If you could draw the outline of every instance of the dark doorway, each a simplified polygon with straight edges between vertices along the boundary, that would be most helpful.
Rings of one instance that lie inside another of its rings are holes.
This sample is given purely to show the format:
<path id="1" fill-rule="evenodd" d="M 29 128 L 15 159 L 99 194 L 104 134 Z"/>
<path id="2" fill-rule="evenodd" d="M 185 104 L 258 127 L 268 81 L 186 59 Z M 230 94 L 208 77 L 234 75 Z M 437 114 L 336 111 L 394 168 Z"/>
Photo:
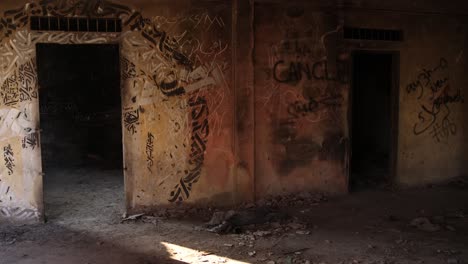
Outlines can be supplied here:
<path id="1" fill-rule="evenodd" d="M 352 190 L 380 186 L 388 182 L 392 172 L 392 151 L 393 141 L 392 137 L 393 121 L 393 99 L 394 95 L 393 91 L 394 77 L 393 71 L 395 55 L 387 53 L 355 52 L 353 58 L 353 69 L 351 143 L 352 144 L 350 186 Z"/>
<path id="2" fill-rule="evenodd" d="M 89 204 L 89 198 L 95 196 L 103 196 L 104 189 L 115 189 L 117 197 L 123 193 L 121 106 L 119 60 L 119 45 L 76 45 L 38 44 L 36 47 L 39 84 L 41 141 L 42 161 L 44 174 L 45 198 L 45 204 L 50 217 L 67 214 L 67 211 L 80 211 L 80 209 L 67 207 L 57 208 L 64 204 L 79 207 L 80 205 L 89 206 L 81 203 L 86 199 Z"/>

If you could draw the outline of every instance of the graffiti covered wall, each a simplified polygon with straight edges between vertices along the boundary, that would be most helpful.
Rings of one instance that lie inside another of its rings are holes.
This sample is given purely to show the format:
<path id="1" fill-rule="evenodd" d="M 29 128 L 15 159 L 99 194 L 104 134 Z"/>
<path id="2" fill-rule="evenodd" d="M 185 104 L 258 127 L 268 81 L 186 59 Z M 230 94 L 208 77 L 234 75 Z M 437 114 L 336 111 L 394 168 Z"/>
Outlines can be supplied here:
<path id="1" fill-rule="evenodd" d="M 408 46 L 401 49 L 400 107 L 399 152 L 397 182 L 404 185 L 419 185 L 443 181 L 455 177 L 465 175 L 468 168 L 466 128 L 466 123 L 468 119 L 465 100 L 468 90 L 468 79 L 465 73 L 468 69 L 466 49 L 468 42 L 467 20 L 463 18 L 444 15 L 437 18 L 437 22 L 430 18 L 420 18 L 410 17 L 414 22 L 406 26 L 408 34 Z"/>
<path id="2" fill-rule="evenodd" d="M 7 0 L 0 5 L 0 145 L 4 155 L 0 166 L 0 217 L 21 220 L 41 219 L 42 213 L 42 178 L 38 87 L 35 44 L 40 43 L 79 44 L 119 43 L 120 57 L 126 206 L 129 212 L 183 204 L 205 204 L 227 205 L 265 196 L 307 190 L 344 193 L 348 190 L 349 128 L 348 122 L 351 54 L 356 50 L 396 51 L 400 56 L 398 75 L 399 97 L 396 151 L 395 180 L 404 185 L 419 185 L 461 175 L 468 169 L 467 141 L 463 131 L 468 120 L 464 98 L 468 89 L 466 44 L 468 40 L 465 19 L 446 15 L 429 16 L 396 11 L 383 13 L 376 9 L 380 1 L 364 1 L 361 6 L 349 1 L 349 10 L 345 12 L 325 1 L 280 4 L 274 1 L 177 1 L 41 0 L 17 1 Z M 120 18 L 122 22 L 122 33 L 29 31 L 29 16 Z M 403 30 L 404 38 L 402 42 L 343 40 L 343 26 Z M 404 0 L 394 5 L 403 10 L 410 8 Z"/>
<path id="3" fill-rule="evenodd" d="M 274 1 L 256 1 L 254 5 L 255 121 L 255 181 L 256 192 L 259 196 L 304 190 L 318 190 L 336 193 L 346 192 L 348 187 L 349 131 L 349 91 L 351 87 L 350 70 L 353 51 L 382 52 L 391 52 L 398 55 L 400 60 L 395 62 L 394 81 L 397 87 L 393 101 L 398 122 L 391 133 L 395 134 L 391 162 L 393 181 L 401 186 L 426 184 L 441 181 L 466 174 L 468 157 L 466 150 L 467 143 L 464 128 L 468 117 L 464 97 L 468 88 L 467 67 L 467 54 L 465 50 L 468 37 L 466 29 L 467 21 L 464 16 L 450 16 L 456 9 L 442 8 L 437 1 L 430 1 L 409 6 L 406 1 L 394 1 L 388 5 L 378 1 L 349 1 L 345 4 L 330 4 L 325 1 L 288 3 L 278 3 Z M 403 41 L 355 40 L 344 39 L 343 26 L 361 28 L 402 30 Z M 440 10 L 445 10 L 439 14 L 426 15 L 423 10 Z M 382 6 L 391 7 L 391 12 L 383 10 Z"/>
<path id="4" fill-rule="evenodd" d="M 397 66 L 399 95 L 398 100 L 398 126 L 394 131 L 398 136 L 394 181 L 401 186 L 416 186 L 443 181 L 455 177 L 465 175 L 468 168 L 466 125 L 468 118 L 465 100 L 468 87 L 468 79 L 465 73 L 468 69 L 466 47 L 468 40 L 468 32 L 466 28 L 468 21 L 465 17 L 450 15 L 450 10 L 428 16 L 417 12 L 423 8 L 430 9 L 435 5 L 434 10 L 444 10 L 435 0 L 412 8 L 412 13 L 384 12 L 372 10 L 377 4 L 369 5 L 369 11 L 349 13 L 344 16 L 344 22 L 349 26 L 369 28 L 401 29 L 405 38 L 400 42 L 347 41 L 346 48 L 350 50 L 378 50 L 398 52 L 400 59 Z M 407 8 L 405 1 L 393 3 L 401 9 Z"/>
<path id="5" fill-rule="evenodd" d="M 232 116 L 231 75 L 231 5 L 223 3 L 197 1 L 197 5 L 191 5 L 190 1 L 179 2 L 176 6 L 162 3 L 139 3 L 146 8 L 143 14 L 138 8 L 121 2 L 95 1 L 40 0 L 20 3 L 2 4 L 2 15 L 0 19 L 0 41 L 1 125 L 1 138 L 4 160 L 0 174 L 0 207 L 1 217 L 22 220 L 39 219 L 42 213 L 42 175 L 39 139 L 38 94 L 37 69 L 35 63 L 35 44 L 40 43 L 79 44 L 119 43 L 121 51 L 121 66 L 122 114 L 127 206 L 128 211 L 159 205 L 186 202 L 194 202 L 222 193 L 217 202 L 228 204 L 233 202 L 229 193 L 233 188 L 231 137 Z M 37 16 L 80 17 L 111 17 L 122 19 L 123 33 L 54 32 L 29 31 L 29 17 L 33 15 Z"/>
<path id="6" fill-rule="evenodd" d="M 347 124 L 346 111 L 349 86 L 348 55 L 340 51 L 337 40 L 340 29 L 333 14 L 326 14 L 307 5 L 256 3 L 255 8 L 255 91 L 256 191 L 259 196 L 288 192 L 307 190 L 317 190 L 335 193 L 347 192 L 346 154 L 347 150 Z M 271 17 L 277 18 L 272 24 Z"/>

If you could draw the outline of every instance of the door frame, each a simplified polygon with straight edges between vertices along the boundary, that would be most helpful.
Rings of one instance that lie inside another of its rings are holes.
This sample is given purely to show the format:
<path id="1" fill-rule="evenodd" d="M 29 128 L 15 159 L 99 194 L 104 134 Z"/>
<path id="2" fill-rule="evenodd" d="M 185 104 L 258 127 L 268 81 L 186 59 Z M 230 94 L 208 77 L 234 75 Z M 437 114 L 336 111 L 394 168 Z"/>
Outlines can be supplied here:
<path id="1" fill-rule="evenodd" d="M 100 45 L 105 46 L 117 46 L 118 62 L 117 66 L 118 68 L 118 75 L 119 85 L 117 86 L 120 102 L 120 119 L 121 138 L 120 142 L 122 159 L 121 170 L 123 178 L 123 195 L 124 203 L 123 206 L 126 214 L 129 208 L 127 186 L 127 178 L 125 164 L 125 138 L 124 140 L 125 127 L 122 118 L 124 107 L 124 84 L 122 80 L 123 70 L 121 66 L 121 61 L 123 57 L 122 52 L 122 46 L 120 41 L 107 41 L 109 42 L 97 43 L 74 43 L 68 42 L 64 43 L 56 42 L 38 42 L 34 44 L 34 61 L 36 65 L 37 91 L 37 105 L 39 134 L 38 132 L 39 140 L 39 146 L 40 152 L 39 157 L 42 177 L 41 180 L 41 198 L 39 210 L 40 214 L 40 218 L 39 221 L 43 223 L 47 221 L 46 207 L 44 198 L 45 194 L 45 189 L 44 176 L 46 172 L 44 170 L 44 161 L 42 153 L 42 143 L 41 138 L 43 132 L 41 128 L 41 111 L 40 107 L 41 103 L 41 96 L 39 76 L 39 66 L 40 66 L 37 54 L 38 46 L 58 45 L 65 46 L 73 45 L 78 46 L 85 46 L 89 45 L 98 46 Z"/>
<path id="2" fill-rule="evenodd" d="M 391 66 L 392 71 L 391 76 L 390 105 L 390 133 L 389 169 L 388 183 L 393 185 L 395 183 L 397 175 L 398 158 L 399 108 L 399 99 L 400 93 L 399 89 L 400 77 L 400 50 L 366 49 L 351 49 L 350 64 L 350 82 L 348 114 L 348 125 L 350 142 L 349 147 L 349 152 L 348 180 L 348 192 L 352 192 L 350 184 L 352 175 L 352 160 L 353 146 L 352 142 L 353 138 L 352 132 L 353 130 L 353 109 L 354 105 L 353 101 L 354 95 L 354 62 L 357 54 L 381 54 L 390 55 L 392 59 Z"/>

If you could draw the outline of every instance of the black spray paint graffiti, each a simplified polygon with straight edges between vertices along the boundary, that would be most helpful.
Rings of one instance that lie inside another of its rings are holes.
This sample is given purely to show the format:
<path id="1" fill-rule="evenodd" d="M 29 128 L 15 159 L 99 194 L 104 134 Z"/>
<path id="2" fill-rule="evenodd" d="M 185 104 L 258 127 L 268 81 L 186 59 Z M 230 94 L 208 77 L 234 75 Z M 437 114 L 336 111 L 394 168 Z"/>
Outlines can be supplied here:
<path id="1" fill-rule="evenodd" d="M 185 89 L 179 85 L 179 80 L 177 75 L 175 71 L 171 68 L 164 68 L 162 67 L 157 73 L 152 76 L 153 81 L 155 81 L 156 85 L 160 88 L 161 92 L 167 96 L 173 96 L 180 95 L 185 93 Z"/>
<path id="2" fill-rule="evenodd" d="M 38 145 L 38 133 L 30 133 L 32 134 L 27 134 L 27 135 L 23 137 L 22 142 L 22 148 L 25 149 L 31 148 L 33 151 Z"/>
<path id="3" fill-rule="evenodd" d="M 425 90 L 429 89 L 432 93 L 436 93 L 445 86 L 448 85 L 448 81 L 449 81 L 448 77 L 444 77 L 440 79 L 433 80 L 433 74 L 441 71 L 448 68 L 448 63 L 445 58 L 441 58 L 438 65 L 432 69 L 422 69 L 422 72 L 418 75 L 417 79 L 406 86 L 406 90 L 409 94 L 415 92 L 419 90 L 418 100 L 422 97 L 425 91 Z"/>
<path id="4" fill-rule="evenodd" d="M 5 167 L 6 167 L 8 171 L 8 175 L 12 175 L 14 171 L 15 164 L 14 163 L 15 161 L 13 152 L 12 148 L 10 144 L 8 144 L 8 145 L 4 147 L 4 155 Z"/>
<path id="5" fill-rule="evenodd" d="M 15 105 L 19 102 L 30 101 L 37 98 L 38 95 L 35 89 L 36 82 L 37 80 L 34 62 L 32 60 L 19 66 L 19 70 L 18 73 L 14 72 L 10 77 L 6 79 L 0 88 L 0 95 L 2 102 L 5 106 L 11 106 Z"/>
<path id="6" fill-rule="evenodd" d="M 293 36 L 291 37 L 286 36 L 286 39 L 282 40 L 279 48 L 275 55 L 292 55 L 300 57 L 305 57 L 314 55 L 313 54 L 313 48 L 309 46 L 308 39 L 306 38 L 297 38 L 298 33 L 294 32 Z"/>
<path id="7" fill-rule="evenodd" d="M 0 19 L 0 43 L 7 41 L 9 37 L 18 31 L 24 29 L 28 24 L 31 16 L 80 17 L 88 17 L 92 18 L 103 17 L 121 18 L 123 31 L 136 31 L 144 37 L 155 51 L 160 51 L 160 55 L 168 60 L 167 65 L 173 65 L 169 68 L 161 67 L 155 72 L 147 73 L 137 70 L 135 64 L 128 60 L 123 60 L 124 70 L 123 79 L 135 78 L 141 75 L 153 82 L 165 96 L 174 96 L 188 93 L 179 80 L 181 71 L 192 72 L 194 64 L 187 55 L 183 53 L 178 39 L 170 36 L 157 25 L 157 20 L 144 18 L 141 13 L 129 7 L 106 0 L 32 0 L 20 8 L 6 11 Z M 208 114 L 208 107 L 204 98 L 191 98 L 189 104 L 192 108 L 192 117 L 196 117 L 192 126 L 192 155 L 190 159 L 190 169 L 177 187 L 172 196 L 171 201 L 181 201 L 188 197 L 192 184 L 198 181 L 204 158 L 204 153 L 198 155 L 194 154 L 198 148 L 205 149 L 208 133 L 208 122 L 206 118 Z M 10 77 L 16 80 L 5 81 L 0 88 L 1 96 L 5 104 L 13 105 L 20 101 L 32 100 L 38 96 L 30 88 L 29 84 L 38 81 L 30 79 L 37 74 L 29 74 L 35 70 L 35 64 L 29 64 L 20 69 L 19 73 L 24 75 L 18 77 L 22 87 L 18 87 L 17 75 Z M 138 131 L 140 110 L 125 109 L 123 115 L 124 126 L 129 133 L 134 134 Z M 197 25 L 203 20 L 212 24 L 217 20 L 213 20 L 207 15 L 194 19 L 190 16 L 190 21 L 198 21 Z M 191 56 L 197 56 L 192 51 Z M 218 21 L 218 25 L 225 24 Z"/>
<path id="8" fill-rule="evenodd" d="M 430 133 L 436 142 L 447 142 L 448 137 L 451 135 L 455 135 L 457 131 L 457 127 L 454 123 L 450 121 L 448 117 L 447 117 L 442 120 L 441 124 L 437 123 L 434 124 L 431 132 Z"/>
<path id="9" fill-rule="evenodd" d="M 152 168 L 154 164 L 154 159 L 153 155 L 154 149 L 154 135 L 150 132 L 149 131 L 147 137 L 146 146 L 147 168 L 149 172 L 152 172 Z"/>
<path id="10" fill-rule="evenodd" d="M 316 62 L 312 63 L 311 62 L 293 61 L 288 64 L 283 60 L 280 60 L 274 64 L 273 71 L 273 76 L 276 81 L 282 83 L 287 83 L 301 81 L 304 73 L 307 80 L 316 80 L 337 81 L 341 83 L 348 83 L 347 64 L 343 61 L 337 61 L 337 72 L 336 76 L 331 76 L 328 70 L 328 64 L 326 60 Z"/>
<path id="11" fill-rule="evenodd" d="M 172 197 L 168 200 L 171 202 L 181 202 L 185 199 L 189 198 L 192 187 L 194 183 L 198 182 L 204 161 L 207 140 L 209 133 L 208 117 L 209 113 L 206 98 L 195 96 L 190 98 L 188 104 L 191 109 L 191 126 L 192 130 L 190 155 L 189 164 L 189 170 L 186 171 L 186 176 L 180 179 L 179 183 L 174 188 L 170 195 Z"/>
<path id="12" fill-rule="evenodd" d="M 121 69 L 122 79 L 125 80 L 137 77 L 136 67 L 134 63 L 123 57 L 122 56 L 121 63 Z"/>
<path id="13" fill-rule="evenodd" d="M 36 68 L 33 60 L 30 61 L 24 64 L 19 67 L 19 75 L 18 80 L 21 85 L 20 88 L 20 101 L 22 102 L 26 101 L 30 101 L 37 98 L 38 95 L 34 85 L 37 83 L 37 79 Z"/>
<path id="14" fill-rule="evenodd" d="M 32 1 L 21 8 L 5 11 L 3 15 L 0 19 L 0 43 L 12 35 L 12 34 L 28 25 L 30 16 L 55 16 L 60 18 L 77 16 L 84 17 L 113 17 L 122 19 L 122 26 L 132 31 L 139 31 L 144 38 L 149 41 L 151 47 L 160 51 L 165 58 L 191 71 L 193 67 L 192 61 L 181 51 L 177 39 L 168 35 L 165 31 L 159 30 L 157 25 L 149 19 L 143 17 L 141 13 L 129 7 L 111 2 L 106 0 L 79 0 L 71 2 L 64 0 L 40 0 L 38 1 Z M 169 96 L 179 95 L 185 93 L 185 89 L 180 87 L 175 73 L 162 69 L 164 76 L 160 73 L 152 73 L 147 75 L 156 85 L 164 95 Z M 7 99 L 3 100 L 12 100 L 12 94 L 9 94 Z M 132 76 L 132 72 L 127 76 L 123 76 L 124 79 Z"/>
<path id="15" fill-rule="evenodd" d="M 37 8 L 36 4 L 33 3 L 29 8 L 21 8 L 10 10 L 4 12 L 4 17 L 0 18 L 0 42 L 7 38 L 11 35 L 17 30 L 23 27 L 28 24 L 30 14 L 38 14 L 41 12 Z"/>
<path id="16" fill-rule="evenodd" d="M 316 112 L 324 108 L 333 107 L 337 107 L 341 106 L 343 98 L 339 95 L 335 95 L 337 96 L 332 96 L 317 100 L 313 98 L 309 98 L 309 102 L 304 102 L 296 101 L 288 106 L 287 110 L 291 117 L 295 118 L 299 118 L 301 116 L 306 116 L 307 114 Z"/>
<path id="17" fill-rule="evenodd" d="M 2 100 L 3 105 L 8 106 L 10 106 L 14 105 L 19 102 L 20 96 L 18 84 L 17 80 L 17 76 L 16 71 L 13 75 L 6 79 L 0 88 L 0 96 Z"/>
<path id="18" fill-rule="evenodd" d="M 457 134 L 457 126 L 449 119 L 451 112 L 450 106 L 457 103 L 463 103 L 463 98 L 461 94 L 461 90 L 457 89 L 455 92 L 451 92 L 451 88 L 449 84 L 448 69 L 448 63 L 446 59 L 441 58 L 436 66 L 431 69 L 422 69 L 421 73 L 417 76 L 417 79 L 406 86 L 406 90 L 408 94 L 418 93 L 417 99 L 420 105 L 420 110 L 418 114 L 418 121 L 413 128 L 413 133 L 417 136 L 429 131 L 436 142 L 447 142 L 448 136 Z"/>
<path id="19" fill-rule="evenodd" d="M 136 133 L 137 131 L 137 127 L 139 124 L 139 117 L 140 117 L 139 113 L 140 113 L 139 109 L 134 110 L 128 109 L 126 109 L 123 115 L 124 125 L 128 132 L 132 134 L 132 135 Z"/>

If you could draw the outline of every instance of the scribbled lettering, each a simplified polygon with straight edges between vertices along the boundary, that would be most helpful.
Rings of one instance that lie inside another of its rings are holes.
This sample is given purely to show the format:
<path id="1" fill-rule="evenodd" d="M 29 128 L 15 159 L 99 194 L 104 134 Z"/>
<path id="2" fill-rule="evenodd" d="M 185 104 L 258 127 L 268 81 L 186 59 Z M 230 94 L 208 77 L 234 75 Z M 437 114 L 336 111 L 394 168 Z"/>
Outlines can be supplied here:
<path id="1" fill-rule="evenodd" d="M 34 132 L 36 133 L 30 133 L 23 137 L 22 142 L 22 148 L 25 149 L 30 149 L 34 150 L 38 144 L 38 133 Z"/>
<path id="2" fill-rule="evenodd" d="M 23 7 L 16 9 L 4 11 L 4 17 L 0 17 L 0 42 L 10 37 L 13 33 L 27 25 L 31 15 L 66 17 L 71 16 L 94 17 L 110 17 L 121 18 L 123 22 L 122 25 L 133 31 L 138 30 L 144 38 L 148 40 L 152 47 L 159 49 L 162 55 L 189 69 L 193 67 L 193 62 L 181 51 L 176 39 L 167 35 L 167 33 L 158 29 L 158 25 L 154 24 L 151 20 L 143 17 L 140 12 L 134 10 L 130 7 L 104 0 L 74 1 L 71 3 L 66 1 L 48 0 L 40 0 L 37 4 L 33 2 L 27 4 Z"/>
<path id="3" fill-rule="evenodd" d="M 10 144 L 6 145 L 8 146 L 4 146 L 4 155 L 5 167 L 6 167 L 8 171 L 8 175 L 12 175 L 14 173 L 15 161 L 14 157 L 13 150 Z"/>
<path id="4" fill-rule="evenodd" d="M 447 142 L 448 136 L 456 134 L 457 128 L 456 124 L 449 120 L 451 113 L 451 105 L 464 102 L 460 88 L 453 92 L 449 84 L 448 71 L 448 63 L 445 58 L 441 58 L 435 67 L 428 69 L 422 69 L 417 78 L 406 86 L 406 90 L 409 95 L 417 94 L 417 100 L 420 106 L 420 110 L 417 117 L 418 121 L 414 124 L 413 131 L 414 135 L 420 135 L 428 131 L 436 142 Z"/>
<path id="5" fill-rule="evenodd" d="M 136 133 L 137 131 L 137 126 L 139 125 L 139 121 L 140 113 L 139 109 L 133 110 L 129 110 L 127 109 L 124 113 L 124 118 L 123 116 L 124 121 L 124 125 L 128 132 L 132 134 L 132 135 Z"/>
<path id="6" fill-rule="evenodd" d="M 342 83 L 347 83 L 348 81 L 347 67 L 345 61 L 337 61 L 337 75 L 333 76 L 329 73 L 328 68 L 328 62 L 325 60 L 311 63 L 307 61 L 292 61 L 288 63 L 283 60 L 279 60 L 274 64 L 273 69 L 273 77 L 277 82 L 284 83 L 288 83 L 300 81 L 304 78 L 308 80 L 317 80 L 336 81 Z"/>
<path id="7" fill-rule="evenodd" d="M 282 40 L 276 53 L 279 55 L 292 55 L 302 57 L 313 55 L 313 52 L 311 47 L 309 46 L 308 39 L 302 39 L 294 38 L 290 39 L 289 38 Z M 298 35 L 295 31 L 296 34 L 292 34 L 294 35 Z"/>
<path id="8" fill-rule="evenodd" d="M 154 159 L 153 155 L 154 149 L 154 137 L 152 133 L 150 132 L 149 131 L 147 137 L 146 146 L 147 168 L 149 172 L 152 172 L 152 168 L 154 163 Z"/>
<path id="9" fill-rule="evenodd" d="M 134 63 L 125 58 L 122 58 L 121 61 L 121 67 L 122 79 L 125 80 L 137 77 L 136 67 Z"/>
<path id="10" fill-rule="evenodd" d="M 32 0 L 21 7 L 4 12 L 0 18 L 0 48 L 5 56 L 0 58 L 1 70 L 5 73 L 0 86 L 0 98 L 3 106 L 15 106 L 20 103 L 37 99 L 38 82 L 34 54 L 34 46 L 38 41 L 65 44 L 104 43 L 120 40 L 130 49 L 123 52 L 129 57 L 121 59 L 122 80 L 134 79 L 132 84 L 138 83 L 145 92 L 155 87 L 165 96 L 176 96 L 185 94 L 189 98 L 187 108 L 189 112 L 190 126 L 189 146 L 185 146 L 190 151 L 187 172 L 171 195 L 170 200 L 180 202 L 189 198 L 192 187 L 199 179 L 205 157 L 206 146 L 209 134 L 208 107 L 205 97 L 192 95 L 201 89 L 225 82 L 223 72 L 229 71 L 229 60 L 219 60 L 220 54 L 228 50 L 229 44 L 223 44 L 221 40 L 212 39 L 203 41 L 190 30 L 174 37 L 162 27 L 164 23 L 179 23 L 181 29 L 190 24 L 187 28 L 199 28 L 196 33 L 206 31 L 211 27 L 225 28 L 223 18 L 205 13 L 179 18 L 174 22 L 167 18 L 161 17 L 146 18 L 139 12 L 128 6 L 117 4 L 107 0 L 75 0 L 71 1 L 53 0 Z M 110 17 L 122 19 L 123 32 L 135 31 L 126 35 L 93 33 L 83 32 L 79 34 L 72 32 L 40 32 L 30 33 L 27 29 L 30 16 L 81 17 Z M 142 108 L 123 109 L 122 119 L 125 130 L 132 135 L 138 132 Z M 33 124 L 26 128 L 21 127 L 21 142 L 24 149 L 37 149 L 39 138 Z M 41 100 L 41 109 L 48 106 L 47 112 L 56 113 L 63 111 L 73 112 L 78 119 L 86 117 L 83 113 L 78 113 L 74 105 L 57 102 L 45 102 Z M 148 153 L 154 151 L 155 138 L 148 135 Z M 151 153 L 147 164 L 153 167 L 154 158 Z M 13 155 L 11 154 L 12 165 L 11 170 L 15 169 Z M 179 120 L 178 129 L 185 125 Z M 131 98 L 137 98 L 133 93 Z M 20 123 L 18 118 L 14 122 Z M 15 125 L 14 130 L 20 127 Z M 174 28 L 172 24 L 168 28 Z"/>
<path id="11" fill-rule="evenodd" d="M 10 106 L 14 105 L 19 102 L 20 97 L 17 76 L 16 72 L 14 72 L 13 75 L 6 79 L 0 88 L 0 96 L 2 99 L 2 103 L 6 106 Z"/>
<path id="12" fill-rule="evenodd" d="M 289 105 L 287 110 L 291 117 L 295 118 L 299 118 L 301 116 L 306 116 L 307 114 L 316 112 L 324 108 L 333 107 L 337 107 L 341 106 L 343 98 L 339 95 L 335 95 L 337 96 L 333 96 L 322 98 L 317 100 L 313 98 L 309 98 L 308 102 L 295 101 Z"/>
<path id="13" fill-rule="evenodd" d="M 439 123 L 434 124 L 430 133 L 433 138 L 436 142 L 441 143 L 439 142 L 447 143 L 449 136 L 454 135 L 455 135 L 457 131 L 457 127 L 454 123 L 450 121 L 448 117 L 447 117 L 442 120 L 441 124 L 437 124 Z"/>
<path id="14" fill-rule="evenodd" d="M 20 86 L 20 93 L 19 98 L 21 102 L 30 101 L 37 98 L 38 96 L 36 88 L 37 82 L 37 76 L 36 69 L 33 59 L 23 64 L 19 68 L 19 72 L 18 79 Z"/>
<path id="15" fill-rule="evenodd" d="M 417 79 L 408 84 L 406 88 L 407 93 L 413 93 L 419 91 L 418 100 L 423 96 L 425 90 L 429 90 L 433 93 L 436 93 L 445 86 L 447 85 L 449 80 L 448 77 L 443 77 L 440 79 L 433 80 L 433 74 L 440 71 L 448 68 L 448 61 L 444 58 L 440 58 L 438 65 L 431 69 L 422 69 L 421 73 L 419 73 Z"/>

